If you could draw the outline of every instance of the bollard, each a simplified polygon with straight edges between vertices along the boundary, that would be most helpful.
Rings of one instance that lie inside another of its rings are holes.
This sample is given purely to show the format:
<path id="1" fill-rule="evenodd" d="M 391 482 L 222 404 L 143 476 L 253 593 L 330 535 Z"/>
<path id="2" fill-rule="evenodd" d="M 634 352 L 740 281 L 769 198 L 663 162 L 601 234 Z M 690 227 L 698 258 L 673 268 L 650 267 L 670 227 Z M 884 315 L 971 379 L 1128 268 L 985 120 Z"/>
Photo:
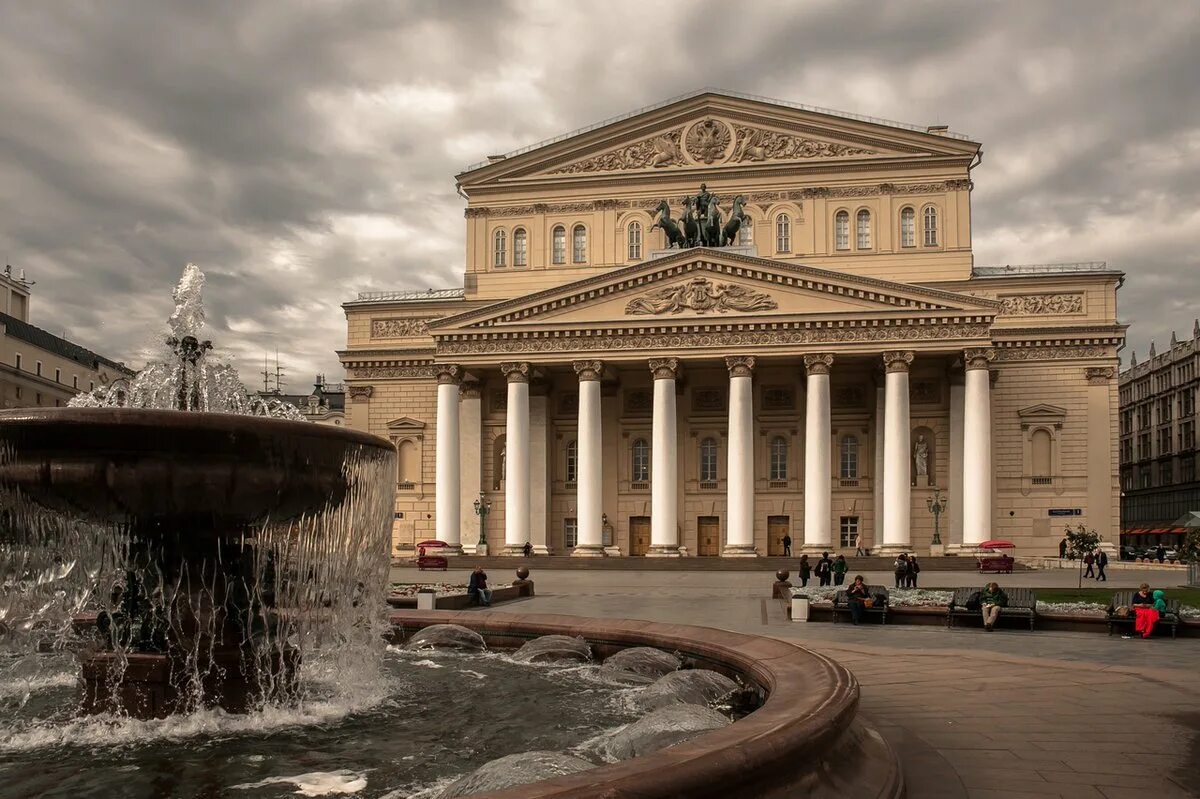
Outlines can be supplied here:
<path id="1" fill-rule="evenodd" d="M 434 610 L 436 607 L 436 591 L 433 589 L 424 588 L 417 591 L 417 610 Z"/>
<path id="2" fill-rule="evenodd" d="M 799 592 L 792 595 L 791 604 L 791 618 L 793 622 L 807 622 L 809 618 L 810 604 L 808 596 Z"/>

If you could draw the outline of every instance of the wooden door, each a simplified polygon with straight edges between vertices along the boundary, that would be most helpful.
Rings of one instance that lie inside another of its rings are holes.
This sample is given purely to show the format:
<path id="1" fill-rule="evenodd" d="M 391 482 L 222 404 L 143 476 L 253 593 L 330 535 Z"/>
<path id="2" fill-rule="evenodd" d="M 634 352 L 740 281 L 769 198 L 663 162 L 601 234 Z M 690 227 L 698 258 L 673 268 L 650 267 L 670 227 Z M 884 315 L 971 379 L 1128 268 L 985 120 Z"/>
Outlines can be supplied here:
<path id="1" fill-rule="evenodd" d="M 720 526 L 719 517 L 698 517 L 698 556 L 718 556 L 720 551 Z"/>
<path id="2" fill-rule="evenodd" d="M 768 556 L 782 556 L 785 554 L 783 540 L 784 536 L 789 534 L 790 526 L 790 517 L 786 516 L 770 516 L 768 519 Z"/>
<path id="3" fill-rule="evenodd" d="M 651 528 L 650 517 L 630 517 L 630 555 L 637 556 L 644 556 L 648 551 L 650 544 L 650 532 Z"/>

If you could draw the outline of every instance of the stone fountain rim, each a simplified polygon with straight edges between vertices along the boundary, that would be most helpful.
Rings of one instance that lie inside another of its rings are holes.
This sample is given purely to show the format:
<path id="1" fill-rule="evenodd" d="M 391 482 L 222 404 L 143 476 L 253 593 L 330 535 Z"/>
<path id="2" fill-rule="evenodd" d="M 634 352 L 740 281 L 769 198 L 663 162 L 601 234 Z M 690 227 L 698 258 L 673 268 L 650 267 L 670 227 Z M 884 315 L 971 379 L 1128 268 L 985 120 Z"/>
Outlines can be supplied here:
<path id="1" fill-rule="evenodd" d="M 754 797 L 791 797 L 797 785 L 828 790 L 830 794 L 893 799 L 904 795 L 904 780 L 898 759 L 889 745 L 872 730 L 864 731 L 856 721 L 860 685 L 848 669 L 826 656 L 780 640 L 697 626 L 542 614 L 514 614 L 468 611 L 395 611 L 389 617 L 394 631 L 401 635 L 435 624 L 458 624 L 479 632 L 491 644 L 507 648 L 543 634 L 582 636 L 591 644 L 609 647 L 654 646 L 734 669 L 765 692 L 768 698 L 758 710 L 732 724 L 648 756 L 601 766 L 581 773 L 475 796 L 474 799 L 601 799 L 691 796 Z M 853 773 L 835 773 L 836 765 L 845 761 L 839 754 L 855 736 L 853 725 L 873 749 L 869 756 L 855 762 Z"/>
<path id="2" fill-rule="evenodd" d="M 395 449 L 391 442 L 381 437 L 351 428 L 244 414 L 113 407 L 62 407 L 58 408 L 29 408 L 0 411 L 0 427 L 19 424 L 30 425 L 56 424 L 63 425 L 122 425 L 174 429 L 205 430 L 213 433 L 258 435 L 265 432 L 319 438 L 347 440 L 366 446 L 390 450 Z"/>

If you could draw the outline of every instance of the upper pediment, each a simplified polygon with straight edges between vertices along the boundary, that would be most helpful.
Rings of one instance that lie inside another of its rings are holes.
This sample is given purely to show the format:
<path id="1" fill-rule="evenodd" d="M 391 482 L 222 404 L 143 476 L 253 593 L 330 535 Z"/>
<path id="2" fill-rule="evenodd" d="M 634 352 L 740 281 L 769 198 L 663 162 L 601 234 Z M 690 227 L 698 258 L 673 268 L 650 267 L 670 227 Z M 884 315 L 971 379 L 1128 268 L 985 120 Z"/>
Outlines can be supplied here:
<path id="1" fill-rule="evenodd" d="M 548 329 L 584 326 L 638 325 L 774 318 L 872 318 L 918 314 L 982 316 L 994 317 L 1000 309 L 1000 302 L 956 293 L 737 254 L 716 249 L 696 248 L 511 300 L 503 301 L 430 323 L 430 330 L 434 337 L 466 329 L 542 326 Z"/>
<path id="2" fill-rule="evenodd" d="M 496 158 L 459 176 L 460 184 L 469 186 L 516 179 L 621 173 L 662 173 L 691 168 L 742 167 L 774 162 L 790 164 L 835 160 L 862 160 L 974 155 L 980 146 L 973 142 L 888 123 L 856 119 L 827 112 L 707 91 L 515 154 Z"/>

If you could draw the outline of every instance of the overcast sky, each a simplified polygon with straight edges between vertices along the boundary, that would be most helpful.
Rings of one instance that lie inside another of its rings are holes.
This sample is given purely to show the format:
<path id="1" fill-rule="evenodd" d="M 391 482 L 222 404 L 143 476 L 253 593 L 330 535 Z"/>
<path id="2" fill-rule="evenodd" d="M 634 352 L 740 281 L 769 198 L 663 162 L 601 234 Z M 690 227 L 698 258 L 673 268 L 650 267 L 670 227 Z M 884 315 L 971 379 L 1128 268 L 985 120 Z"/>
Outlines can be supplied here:
<path id="1" fill-rule="evenodd" d="M 495 2 L 95 0 L 0 0 L 0 257 L 36 281 L 32 321 L 106 355 L 134 362 L 171 311 L 170 290 L 188 260 L 207 271 L 210 336 L 235 357 L 247 383 L 254 386 L 264 351 L 278 350 L 294 390 L 303 390 L 317 371 L 342 377 L 334 351 L 346 343 L 342 302 L 368 290 L 461 286 L 464 222 L 452 175 L 472 162 L 706 85 L 925 125 L 943 123 L 984 143 L 984 163 L 974 172 L 974 242 L 977 264 L 1104 260 L 1128 274 L 1119 298 L 1122 319 L 1132 325 L 1128 346 L 1144 359 L 1151 337 L 1162 347 L 1173 329 L 1189 336 L 1200 306 L 1200 3 L 1194 2 L 749 2 Z"/>

